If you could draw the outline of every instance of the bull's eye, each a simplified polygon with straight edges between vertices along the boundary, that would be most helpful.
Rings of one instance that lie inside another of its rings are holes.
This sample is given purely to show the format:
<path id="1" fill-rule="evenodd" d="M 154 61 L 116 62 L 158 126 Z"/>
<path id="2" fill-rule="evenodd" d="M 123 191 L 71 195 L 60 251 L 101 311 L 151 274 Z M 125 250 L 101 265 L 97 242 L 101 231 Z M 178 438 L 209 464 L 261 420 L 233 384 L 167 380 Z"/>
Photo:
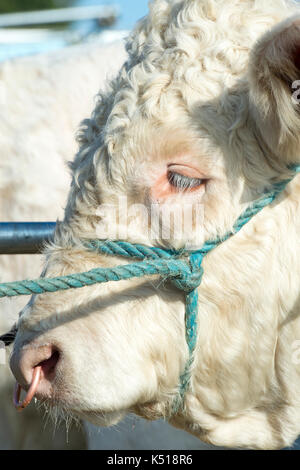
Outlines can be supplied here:
<path id="1" fill-rule="evenodd" d="M 199 187 L 206 181 L 203 179 L 199 178 L 195 178 L 183 175 L 174 171 L 169 170 L 167 174 L 167 177 L 170 185 L 182 192 L 194 189 Z"/>

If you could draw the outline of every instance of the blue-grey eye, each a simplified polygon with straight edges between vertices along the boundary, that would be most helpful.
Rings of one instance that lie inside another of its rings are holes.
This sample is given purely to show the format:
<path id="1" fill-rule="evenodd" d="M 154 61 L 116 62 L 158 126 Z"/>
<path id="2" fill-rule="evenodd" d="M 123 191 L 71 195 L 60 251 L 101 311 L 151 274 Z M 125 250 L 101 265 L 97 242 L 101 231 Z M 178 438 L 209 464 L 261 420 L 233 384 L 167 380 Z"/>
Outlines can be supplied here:
<path id="1" fill-rule="evenodd" d="M 188 177 L 180 174 L 173 171 L 168 171 L 167 176 L 169 183 L 180 191 L 187 191 L 195 188 L 200 186 L 204 183 L 204 179 Z"/>

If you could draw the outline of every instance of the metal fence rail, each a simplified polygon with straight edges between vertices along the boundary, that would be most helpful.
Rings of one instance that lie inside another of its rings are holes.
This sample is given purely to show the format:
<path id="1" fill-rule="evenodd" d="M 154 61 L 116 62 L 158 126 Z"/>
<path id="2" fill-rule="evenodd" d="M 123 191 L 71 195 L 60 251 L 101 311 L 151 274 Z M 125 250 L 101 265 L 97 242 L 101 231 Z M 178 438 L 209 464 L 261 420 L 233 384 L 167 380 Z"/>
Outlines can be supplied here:
<path id="1" fill-rule="evenodd" d="M 50 222 L 7 222 L 3 223 L 0 223 L 0 254 L 36 254 L 40 253 L 46 241 L 50 241 L 53 237 L 56 223 Z"/>
<path id="2" fill-rule="evenodd" d="M 95 5 L 97 6 L 75 7 L 27 12 L 3 14 L 0 15 L 0 27 L 10 27 L 32 25 L 43 24 L 47 24 L 94 19 L 101 20 L 116 19 L 120 12 L 120 8 L 116 5 L 108 6 L 110 5 Z"/>

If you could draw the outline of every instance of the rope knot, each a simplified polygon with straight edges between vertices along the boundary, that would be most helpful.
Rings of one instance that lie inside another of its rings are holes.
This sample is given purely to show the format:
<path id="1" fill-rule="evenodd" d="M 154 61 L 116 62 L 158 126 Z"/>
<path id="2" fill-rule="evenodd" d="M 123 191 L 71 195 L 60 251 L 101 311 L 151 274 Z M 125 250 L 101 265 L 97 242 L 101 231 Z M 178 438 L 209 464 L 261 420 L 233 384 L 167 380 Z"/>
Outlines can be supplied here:
<path id="1" fill-rule="evenodd" d="M 203 255 L 195 253 L 190 256 L 189 263 L 185 263 L 185 269 L 182 269 L 181 275 L 177 278 L 172 281 L 175 286 L 179 289 L 185 292 L 189 293 L 193 291 L 199 287 L 202 281 L 204 271 L 202 265 Z"/>

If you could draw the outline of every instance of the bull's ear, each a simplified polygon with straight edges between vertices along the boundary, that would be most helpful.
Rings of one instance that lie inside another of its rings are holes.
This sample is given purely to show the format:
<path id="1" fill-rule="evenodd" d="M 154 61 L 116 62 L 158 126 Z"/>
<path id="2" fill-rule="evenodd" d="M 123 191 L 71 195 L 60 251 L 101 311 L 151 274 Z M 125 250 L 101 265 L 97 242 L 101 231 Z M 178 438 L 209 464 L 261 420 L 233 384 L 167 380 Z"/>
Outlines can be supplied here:
<path id="1" fill-rule="evenodd" d="M 265 34 L 256 44 L 251 52 L 249 69 L 251 113 L 254 118 L 257 129 L 272 151 L 288 162 L 295 161 L 300 162 L 300 13 L 281 23 Z"/>

